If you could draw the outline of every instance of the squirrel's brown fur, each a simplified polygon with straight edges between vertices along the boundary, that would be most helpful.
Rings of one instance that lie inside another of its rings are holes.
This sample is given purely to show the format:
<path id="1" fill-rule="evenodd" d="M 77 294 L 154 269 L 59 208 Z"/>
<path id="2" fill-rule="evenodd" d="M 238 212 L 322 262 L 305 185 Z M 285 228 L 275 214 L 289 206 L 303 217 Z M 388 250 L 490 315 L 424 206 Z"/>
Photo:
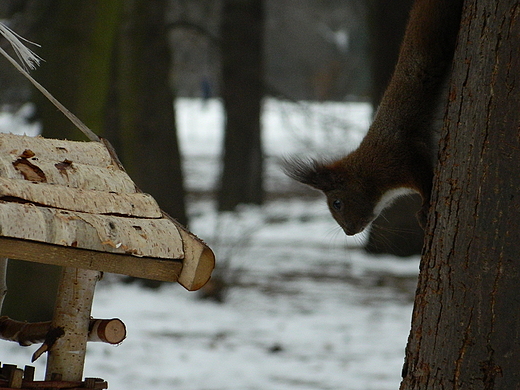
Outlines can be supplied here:
<path id="1" fill-rule="evenodd" d="M 446 80 L 449 75 L 459 27 L 463 0 L 417 0 L 412 9 L 395 70 L 370 128 L 359 147 L 347 156 L 332 162 L 319 161 L 289 160 L 284 169 L 290 177 L 325 192 L 331 213 L 348 236 L 363 230 L 393 198 L 408 191 L 419 192 L 423 199 L 423 207 L 420 213 L 420 222 L 425 221 L 431 193 L 434 165 L 432 126 L 437 105 Z"/>

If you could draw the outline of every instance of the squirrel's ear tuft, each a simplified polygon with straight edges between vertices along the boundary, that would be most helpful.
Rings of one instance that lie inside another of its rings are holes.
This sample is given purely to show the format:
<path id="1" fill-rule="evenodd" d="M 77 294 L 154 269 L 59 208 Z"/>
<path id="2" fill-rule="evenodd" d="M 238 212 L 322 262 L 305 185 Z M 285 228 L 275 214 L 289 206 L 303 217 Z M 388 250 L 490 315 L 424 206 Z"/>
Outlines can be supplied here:
<path id="1" fill-rule="evenodd" d="M 286 159 L 283 163 L 282 168 L 285 174 L 295 180 L 325 192 L 329 191 L 335 188 L 334 170 L 325 163 L 313 159 L 305 160 L 292 158 L 294 159 Z"/>

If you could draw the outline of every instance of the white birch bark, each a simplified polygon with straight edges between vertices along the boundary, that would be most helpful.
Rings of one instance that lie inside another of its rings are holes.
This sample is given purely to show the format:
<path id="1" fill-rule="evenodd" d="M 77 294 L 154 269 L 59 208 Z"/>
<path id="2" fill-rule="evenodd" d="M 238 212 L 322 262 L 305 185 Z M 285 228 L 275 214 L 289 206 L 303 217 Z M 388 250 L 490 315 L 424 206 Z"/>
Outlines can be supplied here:
<path id="1" fill-rule="evenodd" d="M 60 375 L 63 381 L 82 381 L 87 341 L 88 337 L 90 316 L 95 286 L 100 276 L 99 271 L 86 270 L 70 267 L 64 267 L 57 296 L 52 326 L 54 328 L 58 327 L 63 328 L 65 334 L 56 341 L 49 351 L 46 372 L 46 380 L 51 380 L 54 374 Z"/>

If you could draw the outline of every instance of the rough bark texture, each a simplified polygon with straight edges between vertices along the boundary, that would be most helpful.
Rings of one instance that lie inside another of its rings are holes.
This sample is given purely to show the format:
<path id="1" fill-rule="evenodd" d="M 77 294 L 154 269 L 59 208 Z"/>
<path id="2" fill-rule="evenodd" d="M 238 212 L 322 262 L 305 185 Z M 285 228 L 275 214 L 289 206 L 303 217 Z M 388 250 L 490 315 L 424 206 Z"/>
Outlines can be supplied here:
<path id="1" fill-rule="evenodd" d="M 261 204 L 263 200 L 263 161 L 261 141 L 260 120 L 261 102 L 263 95 L 262 45 L 264 16 L 262 0 L 224 0 L 223 5 L 221 29 L 222 77 L 222 96 L 226 113 L 223 168 L 217 207 L 222 211 L 232 210 L 239 204 L 244 203 Z"/>
<path id="2" fill-rule="evenodd" d="M 44 322 L 25 322 L 13 320 L 6 316 L 0 317 L 0 339 L 15 342 L 22 346 L 27 346 L 38 343 L 45 343 L 50 330 L 52 329 L 52 325 L 50 321 Z M 89 323 L 87 341 L 98 342 L 103 342 L 111 344 L 120 344 L 126 337 L 126 326 L 121 320 L 116 318 L 112 319 L 96 319 L 90 318 Z"/>
<path id="3" fill-rule="evenodd" d="M 512 0 L 466 0 L 450 94 L 450 100 L 441 145 L 441 158 L 433 196 L 433 201 L 414 310 L 412 328 L 406 353 L 402 390 L 419 389 L 470 389 L 475 390 L 516 389 L 520 388 L 520 285 L 518 281 L 520 274 L 520 148 L 520 111 L 517 106 L 520 99 L 520 3 Z"/>

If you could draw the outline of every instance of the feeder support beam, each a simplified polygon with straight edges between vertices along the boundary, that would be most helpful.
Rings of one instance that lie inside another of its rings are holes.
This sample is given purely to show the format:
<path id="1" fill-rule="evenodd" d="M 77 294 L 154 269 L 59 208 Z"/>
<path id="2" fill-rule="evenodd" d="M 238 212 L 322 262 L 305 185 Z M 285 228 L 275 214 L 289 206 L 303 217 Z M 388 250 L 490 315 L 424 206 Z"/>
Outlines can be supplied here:
<path id="1" fill-rule="evenodd" d="M 95 286 L 100 277 L 100 271 L 87 270 L 64 266 L 57 296 L 52 324 L 52 329 L 62 329 L 64 334 L 53 343 L 49 351 L 46 372 L 46 380 L 58 378 L 64 381 L 82 381 L 87 341 L 89 330 L 89 322 Z"/>

